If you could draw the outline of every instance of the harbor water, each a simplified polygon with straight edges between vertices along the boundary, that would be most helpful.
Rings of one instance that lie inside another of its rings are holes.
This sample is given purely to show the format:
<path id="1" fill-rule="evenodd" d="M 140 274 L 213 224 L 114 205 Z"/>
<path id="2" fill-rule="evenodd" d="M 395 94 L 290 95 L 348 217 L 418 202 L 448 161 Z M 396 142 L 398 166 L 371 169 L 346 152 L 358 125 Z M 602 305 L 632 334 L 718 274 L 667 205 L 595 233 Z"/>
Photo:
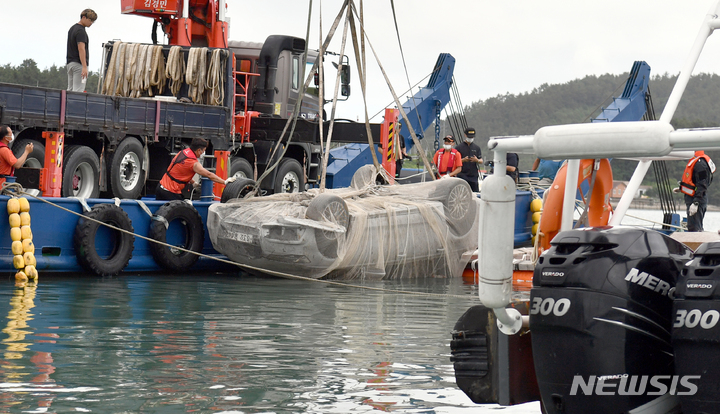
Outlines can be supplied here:
<path id="1" fill-rule="evenodd" d="M 539 402 L 506 408 L 474 405 L 456 386 L 450 355 L 451 330 L 459 317 L 471 306 L 478 303 L 477 287 L 458 278 L 421 278 L 400 281 L 358 282 L 362 287 L 252 276 L 241 273 L 229 275 L 125 275 L 108 279 L 83 275 L 41 276 L 38 286 L 17 287 L 9 277 L 0 293 L 0 311 L 4 316 L 2 342 L 0 412 L 197 413 L 348 413 L 381 411 L 411 413 L 540 413 Z"/>

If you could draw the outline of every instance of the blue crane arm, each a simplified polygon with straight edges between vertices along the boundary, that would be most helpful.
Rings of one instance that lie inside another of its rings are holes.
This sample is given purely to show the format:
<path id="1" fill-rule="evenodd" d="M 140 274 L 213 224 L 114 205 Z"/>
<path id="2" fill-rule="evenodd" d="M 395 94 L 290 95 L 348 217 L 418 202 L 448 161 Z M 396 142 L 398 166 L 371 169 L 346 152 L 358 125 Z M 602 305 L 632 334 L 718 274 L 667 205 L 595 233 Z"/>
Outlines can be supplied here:
<path id="1" fill-rule="evenodd" d="M 635 121 L 641 120 L 647 111 L 647 105 L 646 98 L 650 76 L 650 67 L 645 61 L 636 61 L 633 65 L 630 75 L 626 83 L 623 93 L 620 97 L 614 97 L 612 103 L 602 110 L 603 111 L 595 118 L 591 122 L 612 122 Z"/>
<path id="2" fill-rule="evenodd" d="M 418 139 L 422 139 L 425 131 L 438 117 L 439 112 L 450 102 L 451 96 L 450 89 L 453 83 L 453 75 L 455 63 L 455 58 L 448 53 L 441 53 L 438 58 L 427 85 L 406 101 L 402 106 L 413 129 L 416 134 Z M 414 145 L 404 118 L 399 121 L 400 127 L 400 133 L 405 141 L 406 149 L 409 151 Z"/>

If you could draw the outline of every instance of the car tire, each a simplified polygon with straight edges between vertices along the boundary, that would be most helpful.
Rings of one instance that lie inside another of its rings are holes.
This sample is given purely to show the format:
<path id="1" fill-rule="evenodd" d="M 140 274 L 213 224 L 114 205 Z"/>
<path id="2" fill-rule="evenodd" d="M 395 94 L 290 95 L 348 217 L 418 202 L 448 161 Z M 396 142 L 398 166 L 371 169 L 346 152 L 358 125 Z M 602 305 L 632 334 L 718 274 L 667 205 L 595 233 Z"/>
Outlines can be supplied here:
<path id="1" fill-rule="evenodd" d="M 476 209 L 477 205 L 474 200 L 475 196 L 472 191 L 469 185 L 465 180 L 456 178 L 437 180 L 435 191 L 431 194 L 431 199 L 439 201 L 443 204 L 447 223 L 456 235 L 461 236 L 465 235 L 472 227 L 472 221 L 477 213 Z"/>
<path id="2" fill-rule="evenodd" d="M 349 225 L 349 212 L 346 202 L 340 197 L 336 195 L 324 193 L 317 196 L 309 204 L 305 214 L 306 218 L 321 222 L 329 222 L 337 224 L 347 229 Z M 318 250 L 323 256 L 333 259 L 339 257 L 337 256 L 339 246 L 338 239 L 339 233 L 327 231 L 319 229 L 315 229 L 315 237 Z"/>
<path id="3" fill-rule="evenodd" d="M 97 198 L 99 194 L 99 160 L 97 155 L 90 147 L 79 145 L 66 146 L 63 160 L 62 187 L 61 196 L 66 197 L 91 198 Z"/>
<path id="4" fill-rule="evenodd" d="M 234 181 L 226 185 L 221 196 L 221 203 L 225 203 L 231 200 L 242 198 L 256 187 L 256 183 L 254 180 L 246 178 L 239 178 Z"/>
<path id="5" fill-rule="evenodd" d="M 117 197 L 121 199 L 137 199 L 141 194 L 145 180 L 145 172 L 142 168 L 144 153 L 143 146 L 137 138 L 133 137 L 125 137 L 118 145 L 110 161 L 109 176 L 109 184 L 112 197 Z"/>
<path id="6" fill-rule="evenodd" d="M 231 159 L 230 171 L 228 177 L 235 177 L 239 179 L 242 178 L 253 179 L 254 177 L 253 167 L 251 165 L 246 159 L 239 157 L 235 157 Z"/>
<path id="7" fill-rule="evenodd" d="M 302 167 L 297 160 L 290 158 L 286 158 L 281 161 L 278 169 L 274 185 L 274 193 L 296 193 L 304 190 L 304 176 Z"/>
<path id="8" fill-rule="evenodd" d="M 113 204 L 97 204 L 89 211 L 85 212 L 76 225 L 73 240 L 76 257 L 82 268 L 99 276 L 106 276 L 117 275 L 127 266 L 132 256 L 134 245 L 133 226 L 128 214 L 121 208 Z M 99 252 L 96 245 L 96 237 L 109 238 L 104 235 L 98 236 L 98 231 L 102 225 L 98 222 L 112 225 L 125 231 L 111 230 L 110 243 L 110 253 L 106 255 L 105 252 Z"/>
<path id="9" fill-rule="evenodd" d="M 166 270 L 175 271 L 186 271 L 195 264 L 199 256 L 191 252 L 201 253 L 204 245 L 204 228 L 201 216 L 195 208 L 184 201 L 178 200 L 173 200 L 160 207 L 153 216 L 148 236 L 152 239 L 168 244 L 167 234 L 168 226 L 176 219 L 183 226 L 185 233 L 185 242 L 182 247 L 189 251 L 180 251 L 159 243 L 150 243 L 150 251 L 156 263 Z"/>

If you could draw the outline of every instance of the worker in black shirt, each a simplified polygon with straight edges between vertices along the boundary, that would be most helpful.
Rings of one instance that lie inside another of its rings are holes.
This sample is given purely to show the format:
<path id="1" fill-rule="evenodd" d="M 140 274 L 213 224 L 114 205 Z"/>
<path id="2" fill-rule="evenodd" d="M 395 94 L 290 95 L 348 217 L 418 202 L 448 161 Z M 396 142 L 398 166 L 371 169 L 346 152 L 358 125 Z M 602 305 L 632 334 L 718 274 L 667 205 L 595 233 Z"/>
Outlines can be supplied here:
<path id="1" fill-rule="evenodd" d="M 711 159 L 702 151 L 696 151 L 694 156 L 688 163 L 683 173 L 682 179 L 679 183 L 679 187 L 674 190 L 676 192 L 682 192 L 684 195 L 684 200 L 687 207 L 687 223 L 688 231 L 693 232 L 703 232 L 703 221 L 707 206 L 707 189 L 711 182 L 715 171 L 715 166 Z"/>
<path id="2" fill-rule="evenodd" d="M 519 158 L 518 154 L 508 152 L 506 155 L 506 170 L 507 174 L 514 180 L 516 185 L 518 182 L 518 177 L 519 173 L 518 169 L 519 165 Z"/>
<path id="3" fill-rule="evenodd" d="M 479 186 L 478 182 L 479 176 L 479 166 L 483 163 L 481 149 L 479 146 L 473 143 L 475 134 L 475 128 L 466 128 L 464 132 L 465 136 L 464 141 L 455 147 L 462 157 L 462 169 L 458 176 L 468 182 L 473 192 L 479 192 Z"/>

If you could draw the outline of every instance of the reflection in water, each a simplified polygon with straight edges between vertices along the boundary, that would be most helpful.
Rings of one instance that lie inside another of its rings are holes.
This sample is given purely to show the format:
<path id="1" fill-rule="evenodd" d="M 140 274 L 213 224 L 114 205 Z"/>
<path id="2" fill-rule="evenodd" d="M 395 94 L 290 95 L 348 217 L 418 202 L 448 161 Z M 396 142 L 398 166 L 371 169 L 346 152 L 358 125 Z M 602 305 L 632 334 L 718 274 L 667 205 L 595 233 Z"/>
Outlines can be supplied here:
<path id="1" fill-rule="evenodd" d="M 483 413 L 486 409 L 473 404 L 455 385 L 449 350 L 450 331 L 461 314 L 478 301 L 476 287 L 457 280 L 428 278 L 409 281 L 367 281 L 368 286 L 420 292 L 446 293 L 452 296 L 418 296 L 243 275 L 225 276 L 192 276 L 148 275 L 110 278 L 74 277 L 46 277 L 41 285 L 0 290 L 0 312 L 9 315 L 3 343 L 6 347 L 0 373 L 6 381 L 0 385 L 0 411 L 107 412 L 345 413 L 366 412 Z M 538 404 L 503 411 L 540 413 Z"/>

